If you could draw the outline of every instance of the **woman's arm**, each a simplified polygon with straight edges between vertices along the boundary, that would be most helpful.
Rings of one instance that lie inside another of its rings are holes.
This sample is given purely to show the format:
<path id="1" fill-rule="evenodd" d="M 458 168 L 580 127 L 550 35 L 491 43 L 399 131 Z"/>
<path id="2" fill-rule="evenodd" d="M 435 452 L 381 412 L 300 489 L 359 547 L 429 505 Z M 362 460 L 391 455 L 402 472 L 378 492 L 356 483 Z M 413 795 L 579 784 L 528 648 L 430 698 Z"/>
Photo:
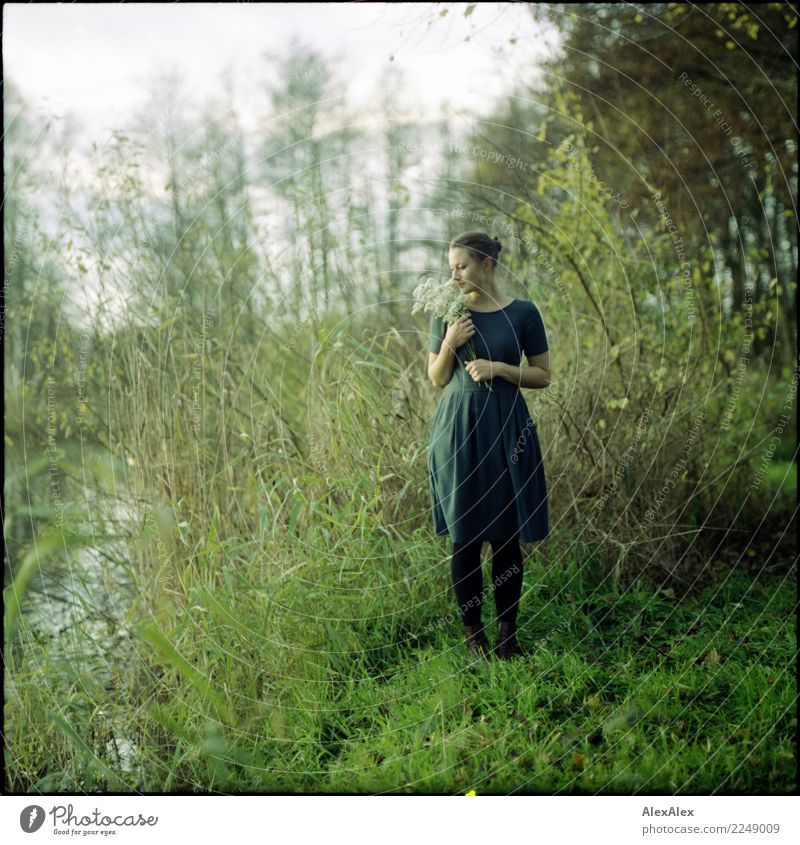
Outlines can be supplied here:
<path id="1" fill-rule="evenodd" d="M 464 313 L 452 323 L 448 325 L 439 349 L 436 353 L 429 349 L 429 355 L 428 376 L 436 387 L 444 388 L 451 380 L 456 359 L 456 350 L 469 341 L 476 331 L 469 314 Z"/>
<path id="2" fill-rule="evenodd" d="M 524 368 L 502 362 L 493 362 L 494 375 L 505 379 L 521 388 L 546 388 L 551 382 L 550 359 L 549 350 L 539 355 L 527 356 L 528 366 Z"/>
<path id="3" fill-rule="evenodd" d="M 439 353 L 429 352 L 428 376 L 434 385 L 440 388 L 444 388 L 451 380 L 456 359 L 455 353 L 447 343 L 443 342 Z"/>

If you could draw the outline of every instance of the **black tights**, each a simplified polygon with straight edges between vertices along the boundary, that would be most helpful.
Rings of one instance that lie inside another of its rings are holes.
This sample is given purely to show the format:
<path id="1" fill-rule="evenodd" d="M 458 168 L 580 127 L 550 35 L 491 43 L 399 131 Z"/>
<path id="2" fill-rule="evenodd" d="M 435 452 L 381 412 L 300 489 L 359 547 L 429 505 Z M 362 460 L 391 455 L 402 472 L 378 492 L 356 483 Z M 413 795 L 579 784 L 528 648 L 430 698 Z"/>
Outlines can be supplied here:
<path id="1" fill-rule="evenodd" d="M 495 603 L 498 620 L 515 623 L 520 599 L 523 576 L 522 555 L 517 534 L 505 540 L 491 541 L 492 554 L 492 577 L 495 593 Z M 482 570 L 480 557 L 483 541 L 476 541 L 469 543 L 453 543 L 451 568 L 454 587 L 463 625 L 477 625 L 481 620 L 481 607 L 483 588 Z"/>

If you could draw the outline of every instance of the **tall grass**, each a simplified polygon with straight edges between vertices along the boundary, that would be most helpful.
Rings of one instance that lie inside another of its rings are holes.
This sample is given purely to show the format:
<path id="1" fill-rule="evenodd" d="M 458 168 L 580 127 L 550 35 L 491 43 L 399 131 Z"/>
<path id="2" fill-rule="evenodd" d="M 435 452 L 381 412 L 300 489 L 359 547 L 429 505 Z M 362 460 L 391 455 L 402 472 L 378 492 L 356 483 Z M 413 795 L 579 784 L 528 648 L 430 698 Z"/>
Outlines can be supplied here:
<path id="1" fill-rule="evenodd" d="M 668 238 L 654 228 L 645 249 L 664 282 L 664 307 L 628 300 L 650 280 L 600 193 L 580 187 L 593 225 L 575 226 L 576 170 L 553 157 L 540 187 L 549 227 L 527 206 L 508 215 L 549 257 L 563 284 L 546 288 L 538 261 L 519 261 L 508 292 L 537 301 L 547 321 L 557 389 L 526 393 L 545 453 L 553 537 L 526 558 L 520 637 L 529 655 L 518 663 L 471 666 L 465 656 L 450 583 L 448 544 L 432 536 L 425 466 L 429 427 L 439 396 L 425 378 L 426 325 L 406 317 L 390 322 L 379 309 L 314 311 L 314 257 L 328 248 L 311 246 L 297 277 L 281 279 L 289 306 L 267 308 L 250 216 L 226 227 L 225 204 L 243 200 L 241 179 L 225 194 L 226 180 L 195 177 L 183 194 L 175 161 L 168 222 L 155 224 L 123 135 L 113 146 L 113 184 L 103 184 L 91 218 L 71 221 L 101 268 L 113 257 L 127 298 L 100 272 L 98 306 L 85 342 L 70 322 L 50 333 L 66 280 L 43 300 L 22 283 L 15 314 L 31 323 L 31 346 L 15 340 L 17 394 L 10 396 L 6 435 L 14 447 L 6 490 L 13 503 L 6 607 L 7 781 L 13 791 L 430 791 L 637 792 L 792 791 L 793 562 L 747 555 L 708 568 L 717 528 L 743 531 L 746 545 L 764 501 L 780 514 L 792 511 L 786 485 L 769 476 L 758 500 L 744 493 L 786 396 L 787 379 L 767 380 L 767 364 L 754 363 L 741 378 L 714 343 L 737 356 L 744 326 L 733 321 L 715 338 L 720 318 L 707 268 L 694 275 L 699 320 L 690 328 Z M 54 638 L 44 637 L 25 608 L 30 588 L 46 589 L 53 572 L 83 567 L 85 549 L 111 556 L 96 583 L 72 588 L 82 608 Z M 52 477 L 26 457 L 46 453 L 50 436 L 58 441 L 65 524 L 53 534 Z M 73 427 L 78 343 L 88 343 L 88 408 L 77 435 Z M 686 444 L 698 410 L 707 416 L 668 497 L 645 519 Z M 56 379 L 56 413 L 50 414 L 43 393 L 46 373 Z M 117 599 L 97 622 L 103 591 Z"/>
<path id="2" fill-rule="evenodd" d="M 452 609 L 443 565 L 421 544 L 407 552 L 403 581 L 386 582 L 376 561 L 372 579 L 336 589 L 318 579 L 337 568 L 321 543 L 288 577 L 261 567 L 252 549 L 220 562 L 211 588 L 207 571 L 189 569 L 180 580 L 184 593 L 127 640 L 119 663 L 107 656 L 100 675 L 86 674 L 87 662 L 48 652 L 30 643 L 8 686 L 10 788 L 21 791 L 56 790 L 426 792 L 603 792 L 607 793 L 790 792 L 794 787 L 793 593 L 790 581 L 754 581 L 742 572 L 692 598 L 638 588 L 621 593 L 588 579 L 586 561 L 563 562 L 557 569 L 535 556 L 527 561 L 519 637 L 528 654 L 516 663 L 475 666 L 464 655 L 459 626 L 440 623 Z M 91 639 L 76 640 L 73 655 L 92 654 Z M 275 551 L 282 560 L 293 548 L 288 542 Z"/>

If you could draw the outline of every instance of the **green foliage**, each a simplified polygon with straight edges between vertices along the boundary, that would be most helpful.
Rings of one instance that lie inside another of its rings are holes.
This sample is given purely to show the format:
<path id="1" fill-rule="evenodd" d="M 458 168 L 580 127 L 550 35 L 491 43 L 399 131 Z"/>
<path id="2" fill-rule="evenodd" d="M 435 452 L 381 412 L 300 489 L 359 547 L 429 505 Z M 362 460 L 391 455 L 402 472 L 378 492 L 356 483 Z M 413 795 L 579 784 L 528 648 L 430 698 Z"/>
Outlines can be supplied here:
<path id="1" fill-rule="evenodd" d="M 456 183 L 491 185 L 473 207 L 500 214 L 494 233 L 509 244 L 509 267 L 545 317 L 555 380 L 548 390 L 527 392 L 547 460 L 553 534 L 549 548 L 527 560 L 521 639 L 531 654 L 518 666 L 469 667 L 454 612 L 446 551 L 430 535 L 425 456 L 436 396 L 427 381 L 419 341 L 426 328 L 373 308 L 406 290 L 398 247 L 384 259 L 365 245 L 383 242 L 367 221 L 375 208 L 350 188 L 349 136 L 325 131 L 339 104 L 318 102 L 331 88 L 328 70 L 300 51 L 290 53 L 273 104 L 303 103 L 302 117 L 285 116 L 265 144 L 263 172 L 286 207 L 287 263 L 258 252 L 263 236 L 251 207 L 241 134 L 212 119 L 153 151 L 119 131 L 96 155 L 93 181 L 78 187 L 89 216 L 68 207 L 64 232 L 44 235 L 22 191 L 10 191 L 5 239 L 18 253 L 9 274 L 6 320 L 6 650 L 9 781 L 18 791 L 583 791 L 792 791 L 789 663 L 793 653 L 790 591 L 744 565 L 786 566 L 752 546 L 732 564 L 715 548 L 719 524 L 748 542 L 769 498 L 775 521 L 792 511 L 791 360 L 773 364 L 771 343 L 787 346 L 778 317 L 795 296 L 784 267 L 756 284 L 750 311 L 742 267 L 765 264 L 763 237 L 750 237 L 729 280 L 718 250 L 730 222 L 715 211 L 708 244 L 686 239 L 680 256 L 674 233 L 698 231 L 681 214 L 669 168 L 650 164 L 632 130 L 617 133 L 636 177 L 622 175 L 600 154 L 603 116 L 582 98 L 553 89 L 550 110 L 526 112 L 516 99 L 494 129 L 523 143 L 524 172 L 486 159 Z M 36 596 L 66 571 L 75 578 L 74 604 L 44 632 L 34 612 Z M 387 223 L 393 245 L 405 239 L 398 214 L 408 194 L 404 157 L 392 157 Z M 738 194 L 781 219 L 780 161 L 762 160 L 762 194 Z M 731 25 L 758 48 L 766 37 L 743 9 Z M 165 185 L 152 195 L 143 172 L 155 157 L 167 170 Z M 640 13 L 605 9 L 609 38 Z M 339 223 L 325 199 L 341 190 L 347 213 Z M 627 101 L 630 118 L 642 117 L 641 97 Z M 432 259 L 447 232 L 430 232 Z M 697 579 L 697 595 L 679 592 Z"/>
<path id="2" fill-rule="evenodd" d="M 519 633 L 526 655 L 513 664 L 468 667 L 458 623 L 439 624 L 450 607 L 444 568 L 432 579 L 425 574 L 431 565 L 417 545 L 405 570 L 417 595 L 404 595 L 402 589 L 318 590 L 310 577 L 326 568 L 305 563 L 300 577 L 262 577 L 252 556 L 245 563 L 250 587 L 205 589 L 196 573 L 186 580 L 187 604 L 161 619 L 160 647 L 150 653 L 121 700 L 116 694 L 126 675 L 95 674 L 92 681 L 48 663 L 49 694 L 37 682 L 34 664 L 15 672 L 8 703 L 11 788 L 24 792 L 43 788 L 201 792 L 428 792 L 628 794 L 635 788 L 680 795 L 706 791 L 791 793 L 794 789 L 792 679 L 785 671 L 793 656 L 793 591 L 777 581 L 755 580 L 744 572 L 690 595 L 643 589 L 620 592 L 592 583 L 587 562 L 579 560 L 558 571 L 529 559 Z M 299 624 L 313 606 L 315 624 Z M 223 720 L 207 711 L 221 705 Z"/>

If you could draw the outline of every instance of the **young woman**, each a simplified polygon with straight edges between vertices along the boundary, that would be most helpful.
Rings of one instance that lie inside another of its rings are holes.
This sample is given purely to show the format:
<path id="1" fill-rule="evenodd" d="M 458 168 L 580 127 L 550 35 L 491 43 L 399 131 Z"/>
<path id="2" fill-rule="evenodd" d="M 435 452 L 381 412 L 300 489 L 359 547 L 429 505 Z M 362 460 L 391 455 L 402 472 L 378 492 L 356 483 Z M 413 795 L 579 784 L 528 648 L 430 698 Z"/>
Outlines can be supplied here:
<path id="1" fill-rule="evenodd" d="M 545 473 L 535 424 L 531 419 L 520 388 L 545 388 L 550 382 L 550 365 L 547 338 L 540 312 L 532 301 L 507 297 L 499 292 L 493 275 L 502 243 L 483 232 L 466 232 L 449 242 L 448 258 L 453 281 L 468 298 L 468 314 L 449 325 L 437 317 L 431 318 L 428 375 L 434 385 L 446 389 L 432 422 L 428 454 L 429 488 L 436 535 L 449 534 L 453 542 L 451 570 L 469 654 L 489 658 L 490 652 L 481 617 L 482 574 L 480 558 L 483 541 L 492 546 L 492 570 L 498 625 L 494 654 L 504 660 L 521 653 L 516 640 L 516 622 L 523 576 L 520 543 L 538 542 L 548 537 L 549 527 Z M 470 360 L 464 344 L 471 340 L 477 357 Z M 524 353 L 528 367 L 518 366 Z"/>

